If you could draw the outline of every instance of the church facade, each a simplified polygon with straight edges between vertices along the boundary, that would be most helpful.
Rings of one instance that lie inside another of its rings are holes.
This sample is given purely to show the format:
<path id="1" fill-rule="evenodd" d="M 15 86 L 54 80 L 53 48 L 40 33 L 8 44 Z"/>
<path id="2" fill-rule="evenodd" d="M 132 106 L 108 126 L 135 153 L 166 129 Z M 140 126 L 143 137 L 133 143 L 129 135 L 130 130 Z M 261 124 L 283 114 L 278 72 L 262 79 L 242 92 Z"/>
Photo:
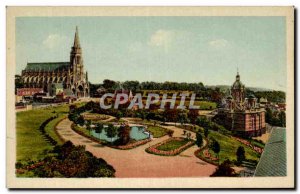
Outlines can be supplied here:
<path id="1" fill-rule="evenodd" d="M 218 114 L 215 118 L 228 129 L 232 131 L 237 135 L 248 137 L 253 137 L 260 136 L 266 132 L 265 113 L 265 109 L 260 107 L 255 96 L 251 94 L 246 99 L 245 87 L 240 80 L 240 76 L 237 72 L 236 79 L 231 88 L 230 95 L 226 99 L 225 107 L 218 110 Z"/>
<path id="2" fill-rule="evenodd" d="M 70 58 L 69 62 L 54 62 L 32 63 L 27 63 L 26 69 L 22 70 L 21 77 L 24 87 L 25 88 L 42 88 L 43 92 L 49 93 L 49 88 L 54 84 L 62 84 L 65 91 L 69 91 L 65 93 L 72 93 L 75 97 L 80 98 L 85 97 L 89 97 L 90 93 L 88 78 L 88 73 L 84 71 L 82 51 L 80 44 L 79 37 L 78 28 L 76 27 L 74 42 L 73 46 L 71 47 Z"/>

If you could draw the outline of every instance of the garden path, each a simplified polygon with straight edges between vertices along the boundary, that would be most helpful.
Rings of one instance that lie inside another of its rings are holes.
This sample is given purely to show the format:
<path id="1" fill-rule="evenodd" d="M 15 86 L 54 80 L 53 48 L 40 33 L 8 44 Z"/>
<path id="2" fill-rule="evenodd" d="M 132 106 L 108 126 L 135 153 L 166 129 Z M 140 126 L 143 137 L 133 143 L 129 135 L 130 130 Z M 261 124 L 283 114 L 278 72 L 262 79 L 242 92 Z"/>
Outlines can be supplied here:
<path id="1" fill-rule="evenodd" d="M 56 128 L 58 133 L 63 139 L 72 141 L 76 145 L 85 145 L 87 150 L 97 157 L 102 158 L 105 160 L 116 169 L 116 177 L 122 178 L 129 177 L 170 177 L 198 177 L 209 176 L 215 171 L 216 167 L 199 159 L 194 156 L 194 152 L 198 149 L 197 146 L 193 146 L 176 156 L 160 156 L 146 153 L 145 149 L 150 146 L 170 138 L 166 136 L 154 139 L 148 143 L 130 150 L 120 150 L 101 145 L 92 141 L 87 138 L 80 135 L 72 130 L 71 127 L 72 122 L 66 118 L 59 123 Z M 163 126 L 175 131 L 174 132 L 173 136 L 181 137 L 183 133 L 183 129 L 178 128 L 174 126 Z M 191 136 L 194 138 L 194 134 Z"/>

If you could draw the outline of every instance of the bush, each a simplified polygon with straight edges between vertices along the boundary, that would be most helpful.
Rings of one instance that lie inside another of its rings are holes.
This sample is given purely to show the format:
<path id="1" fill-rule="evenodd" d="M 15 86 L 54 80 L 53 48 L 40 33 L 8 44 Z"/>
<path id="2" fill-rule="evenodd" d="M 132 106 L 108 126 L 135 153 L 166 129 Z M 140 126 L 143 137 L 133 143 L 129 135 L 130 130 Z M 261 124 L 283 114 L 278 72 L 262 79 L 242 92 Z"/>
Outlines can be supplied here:
<path id="1" fill-rule="evenodd" d="M 37 162 L 32 162 L 31 166 L 25 166 L 20 163 L 16 164 L 17 169 L 27 170 L 34 174 L 34 176 L 41 177 L 114 177 L 115 171 L 113 167 L 109 165 L 102 159 L 97 158 L 93 156 L 90 152 L 86 151 L 84 146 L 75 146 L 69 141 L 61 146 L 57 146 L 53 149 L 52 154 L 48 156 L 42 160 Z"/>
<path id="2" fill-rule="evenodd" d="M 241 162 L 244 161 L 246 159 L 245 155 L 245 151 L 243 146 L 239 146 L 236 153 L 238 165 L 239 164 L 243 163 Z"/>
<path id="3" fill-rule="evenodd" d="M 209 176 L 214 177 L 232 177 L 237 176 L 234 171 L 235 170 L 231 168 L 231 162 L 229 160 L 225 160 L 221 165 L 219 165 L 215 172 L 211 175 Z"/>
<path id="4" fill-rule="evenodd" d="M 202 147 L 203 143 L 203 138 L 201 134 L 200 133 L 196 133 L 196 144 L 199 148 Z"/>
<path id="5" fill-rule="evenodd" d="M 169 137 L 172 137 L 174 132 L 175 131 L 169 130 L 167 130 L 167 133 Z"/>

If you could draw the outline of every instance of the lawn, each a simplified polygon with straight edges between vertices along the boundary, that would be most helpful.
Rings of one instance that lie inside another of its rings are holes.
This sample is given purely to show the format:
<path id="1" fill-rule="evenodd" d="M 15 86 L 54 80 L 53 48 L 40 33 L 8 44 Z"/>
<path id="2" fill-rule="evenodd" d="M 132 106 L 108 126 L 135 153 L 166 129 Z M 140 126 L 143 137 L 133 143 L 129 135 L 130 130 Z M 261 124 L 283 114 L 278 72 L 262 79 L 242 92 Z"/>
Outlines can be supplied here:
<path id="1" fill-rule="evenodd" d="M 59 137 L 56 133 L 55 128 L 58 123 L 63 119 L 67 117 L 67 113 L 66 115 L 65 113 L 60 115 L 59 116 L 48 123 L 45 127 L 45 129 L 46 133 L 60 145 L 62 145 L 64 142 Z"/>
<path id="2" fill-rule="evenodd" d="M 90 132 L 90 131 L 83 127 L 79 126 L 75 124 L 72 124 L 72 129 L 79 132 L 83 133 L 84 135 L 89 137 L 93 137 Z"/>
<path id="3" fill-rule="evenodd" d="M 169 130 L 158 126 L 148 126 L 147 131 L 148 131 L 152 134 L 154 138 L 163 137 L 161 136 L 167 135 L 167 131 Z"/>
<path id="4" fill-rule="evenodd" d="M 32 110 L 21 112 L 16 113 L 16 125 L 17 147 L 17 160 L 24 160 L 29 159 L 31 160 L 44 158 L 43 157 L 44 150 L 48 150 L 52 148 L 52 145 L 48 142 L 46 140 L 38 129 L 43 122 L 49 118 L 58 114 L 59 114 L 59 117 L 50 122 L 46 127 L 47 132 L 49 132 L 51 137 L 56 137 L 53 139 L 57 139 L 55 132 L 50 129 L 55 126 L 59 119 L 63 114 L 67 114 L 69 110 L 68 105 L 63 105 L 56 107 L 50 107 L 39 109 Z"/>
<path id="5" fill-rule="evenodd" d="M 157 147 L 158 150 L 167 151 L 174 150 L 184 145 L 190 141 L 186 139 L 180 140 L 174 140 L 176 139 L 169 141 L 168 142 Z"/>
<path id="6" fill-rule="evenodd" d="M 228 159 L 232 161 L 232 160 L 236 160 L 236 152 L 239 146 L 243 146 L 245 150 L 245 153 L 246 159 L 250 159 L 258 161 L 260 157 L 260 154 L 259 154 L 253 150 L 241 143 L 229 137 L 214 131 L 210 131 L 209 134 L 209 138 L 213 138 L 217 141 L 219 142 L 221 150 L 219 154 L 220 162 L 221 164 L 224 160 Z"/>
<path id="7" fill-rule="evenodd" d="M 211 110 L 216 109 L 216 104 L 215 102 L 205 101 L 195 101 L 195 105 L 199 105 L 200 106 L 200 110 Z"/>

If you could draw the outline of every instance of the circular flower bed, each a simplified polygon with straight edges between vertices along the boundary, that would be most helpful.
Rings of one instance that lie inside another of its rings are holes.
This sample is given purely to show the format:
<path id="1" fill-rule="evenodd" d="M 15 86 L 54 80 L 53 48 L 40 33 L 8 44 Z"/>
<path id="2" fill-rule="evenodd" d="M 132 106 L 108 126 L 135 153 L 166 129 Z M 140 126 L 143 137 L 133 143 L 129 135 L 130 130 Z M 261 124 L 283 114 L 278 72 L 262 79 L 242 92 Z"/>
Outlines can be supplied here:
<path id="1" fill-rule="evenodd" d="M 194 145 L 194 141 L 185 139 L 186 138 L 177 137 L 173 137 L 152 146 L 146 149 L 146 152 L 153 154 L 165 156 L 174 156 L 179 154 L 180 153 L 193 145 Z M 164 149 L 166 145 L 170 144 L 172 142 L 182 142 L 186 141 L 188 142 L 183 145 L 174 149 L 169 150 L 165 149 Z"/>

